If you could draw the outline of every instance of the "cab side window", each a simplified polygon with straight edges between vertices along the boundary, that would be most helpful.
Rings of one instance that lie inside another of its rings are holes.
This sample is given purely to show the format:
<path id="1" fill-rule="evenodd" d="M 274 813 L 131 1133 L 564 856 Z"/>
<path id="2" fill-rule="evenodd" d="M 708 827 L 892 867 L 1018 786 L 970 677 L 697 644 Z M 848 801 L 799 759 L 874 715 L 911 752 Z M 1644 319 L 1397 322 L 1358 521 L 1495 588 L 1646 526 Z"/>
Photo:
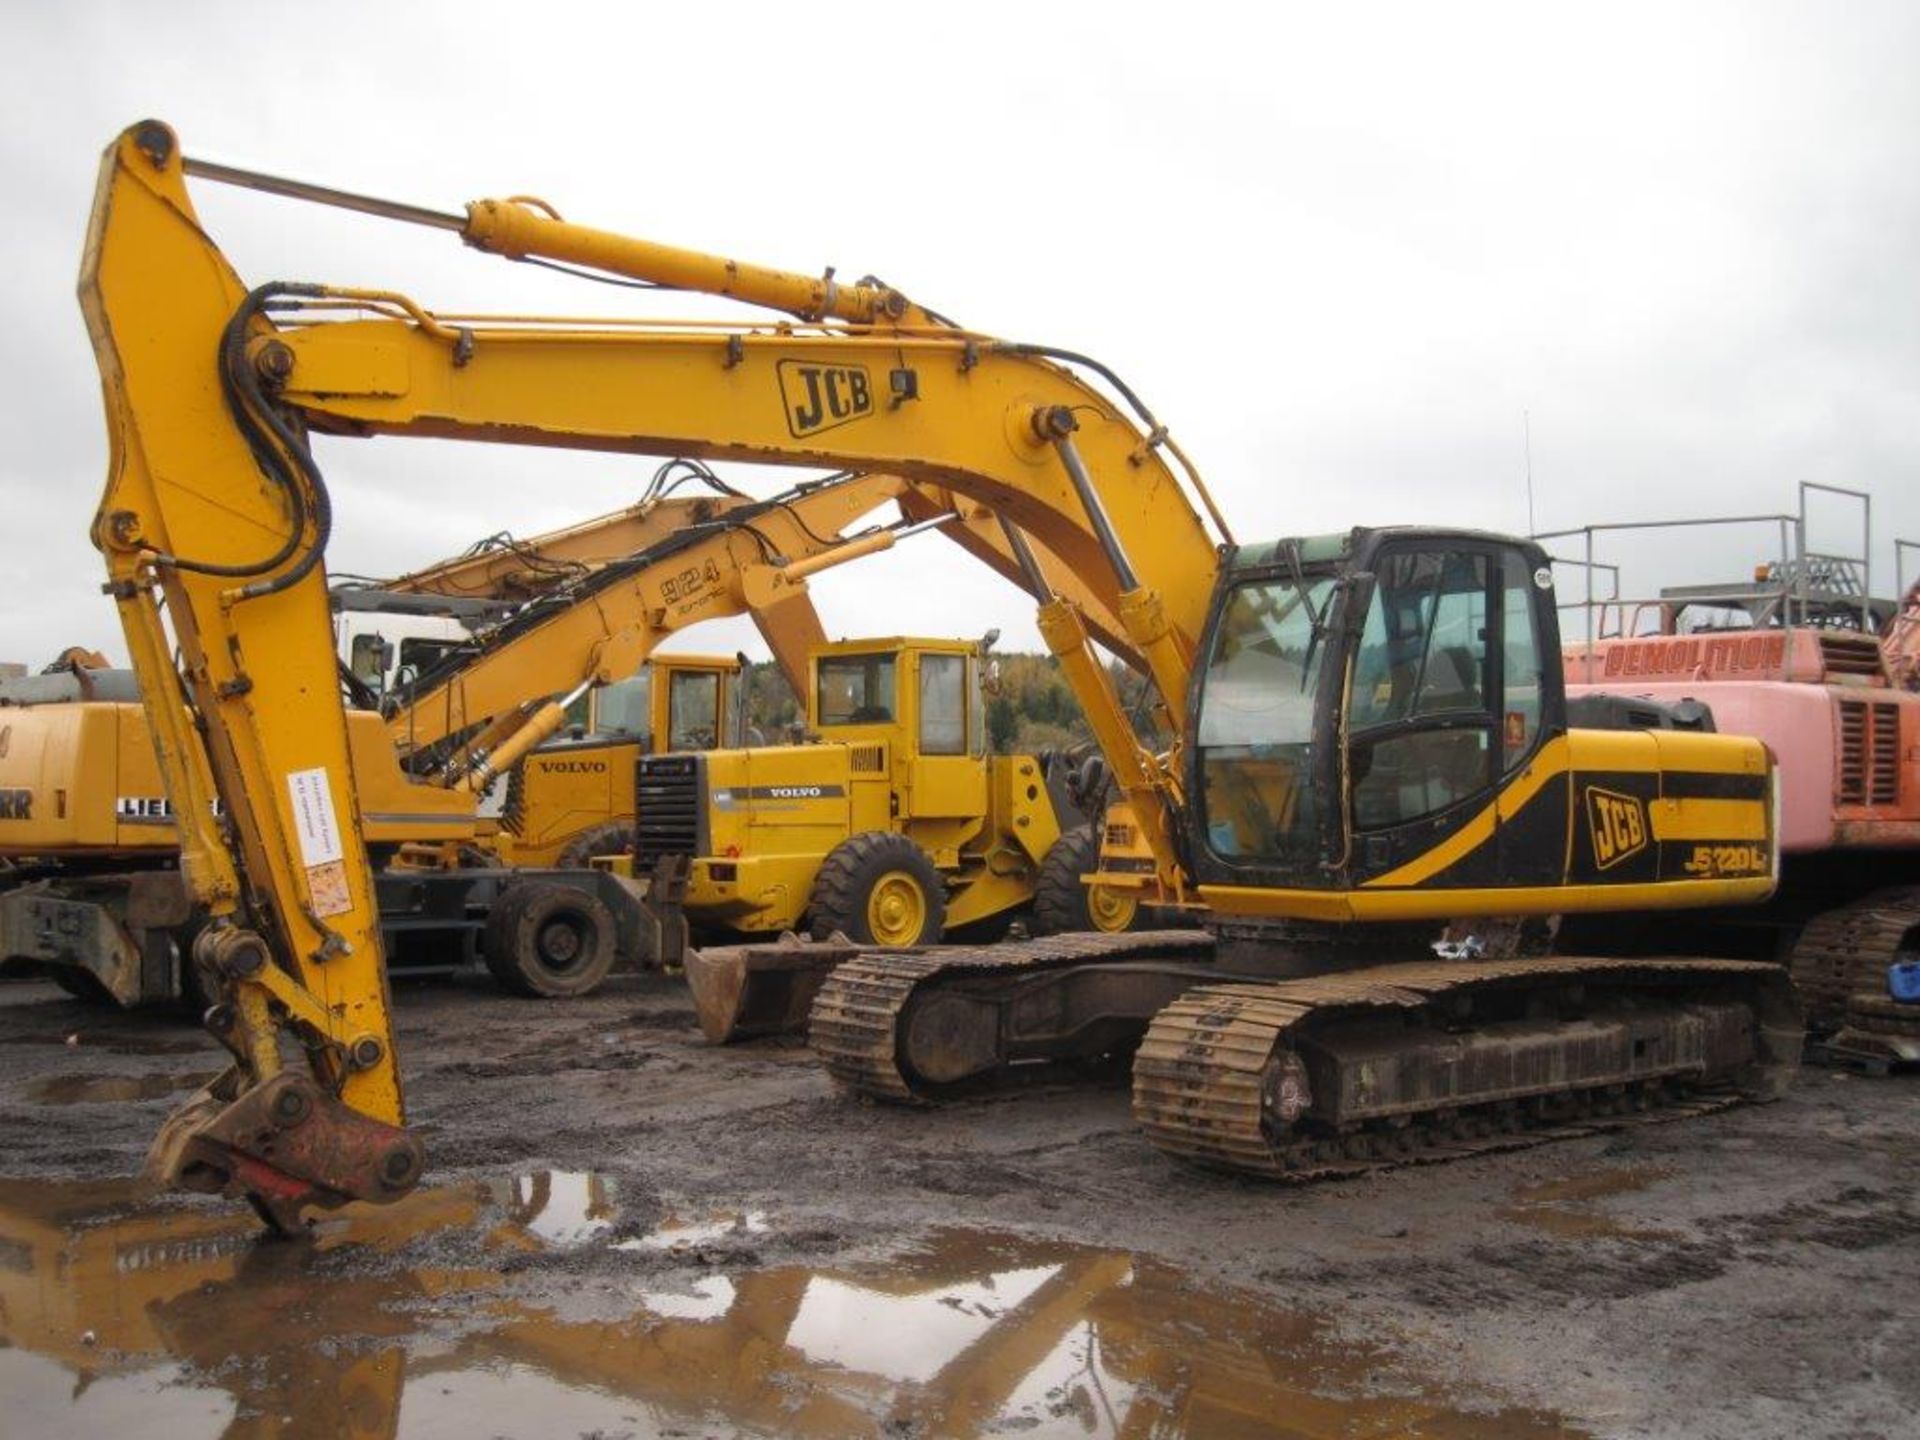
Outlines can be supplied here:
<path id="1" fill-rule="evenodd" d="M 1485 553 L 1408 551 L 1385 555 L 1376 568 L 1376 587 L 1355 660 L 1349 703 L 1349 763 L 1353 824 L 1361 831 L 1389 828 L 1437 812 L 1485 791 L 1489 784 L 1497 670 L 1491 662 L 1492 624 L 1490 576 L 1497 567 Z"/>
<path id="2" fill-rule="evenodd" d="M 1502 723 L 1503 771 L 1511 771 L 1530 754 L 1539 736 L 1545 680 L 1534 601 L 1535 591 L 1532 573 L 1522 555 L 1509 551 L 1501 559 L 1502 593 L 1502 670 L 1503 680 Z"/>
<path id="3" fill-rule="evenodd" d="M 962 755 L 966 753 L 966 730 L 965 657 L 957 655 L 923 654 L 919 660 L 919 693 L 920 751 L 928 755 Z"/>
<path id="4" fill-rule="evenodd" d="M 672 674 L 669 689 L 669 749 L 675 751 L 710 749 L 717 743 L 719 707 L 719 675 L 710 673 L 681 673 Z"/>
<path id="5" fill-rule="evenodd" d="M 643 670 L 628 679 L 611 683 L 593 694 L 592 728 L 595 735 L 649 737 L 651 725 L 650 710 L 651 672 Z M 572 707 L 568 713 L 568 723 L 586 725 L 587 717 L 583 714 L 576 721 Z"/>
<path id="6" fill-rule="evenodd" d="M 382 635 L 375 633 L 363 633 L 352 636 L 349 654 L 349 668 L 354 677 L 369 688 L 377 692 L 384 691 L 387 667 L 392 657 L 392 648 Z"/>

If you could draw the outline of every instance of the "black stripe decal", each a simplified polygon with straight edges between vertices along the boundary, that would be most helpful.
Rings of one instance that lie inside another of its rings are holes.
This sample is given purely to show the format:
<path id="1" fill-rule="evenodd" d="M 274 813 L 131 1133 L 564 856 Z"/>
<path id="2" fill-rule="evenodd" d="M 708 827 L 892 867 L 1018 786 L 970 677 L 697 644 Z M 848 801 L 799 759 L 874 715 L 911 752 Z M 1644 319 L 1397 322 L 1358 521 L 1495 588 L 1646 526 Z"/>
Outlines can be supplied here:
<path id="1" fill-rule="evenodd" d="M 1699 772 L 1667 772 L 1662 777 L 1661 788 L 1663 798 L 1686 799 L 1764 800 L 1769 793 L 1766 775 Z"/>

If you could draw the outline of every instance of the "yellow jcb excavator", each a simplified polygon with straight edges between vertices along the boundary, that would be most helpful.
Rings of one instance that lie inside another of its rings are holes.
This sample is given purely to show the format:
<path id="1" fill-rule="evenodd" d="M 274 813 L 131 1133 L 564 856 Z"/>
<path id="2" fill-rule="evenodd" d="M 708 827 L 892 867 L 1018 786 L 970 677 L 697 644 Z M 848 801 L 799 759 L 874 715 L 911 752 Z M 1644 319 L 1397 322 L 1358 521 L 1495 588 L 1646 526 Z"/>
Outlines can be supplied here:
<path id="1" fill-rule="evenodd" d="M 909 1098 L 942 1093 L 1017 1060 L 1125 1048 L 1152 1021 L 1135 1065 L 1136 1112 L 1157 1144 L 1198 1162 L 1278 1177 L 1343 1173 L 1426 1147 L 1516 1142 L 1604 1112 L 1610 1124 L 1678 1098 L 1776 1094 L 1796 1059 L 1800 1030 L 1784 974 L 1766 964 L 1487 954 L 1488 918 L 1723 904 L 1764 897 L 1775 883 L 1770 761 L 1759 743 L 1721 735 L 1575 731 L 1566 725 L 1549 570 L 1535 545 L 1461 530 L 1392 529 L 1260 544 L 1236 543 L 1166 428 L 1112 372 L 1075 353 L 965 330 L 887 286 L 789 274 L 592 230 L 528 200 L 478 202 L 459 215 L 344 194 L 185 157 L 169 127 L 146 121 L 120 135 L 104 158 L 79 288 L 102 377 L 113 458 L 95 527 L 182 828 L 184 868 L 211 918 L 194 947 L 220 993 L 208 1021 L 235 1064 L 165 1127 L 154 1163 L 174 1183 L 246 1196 L 275 1224 L 294 1224 L 303 1206 L 399 1196 L 417 1183 L 426 1156 L 405 1124 L 370 871 L 326 624 L 323 564 L 332 508 L 308 435 L 418 435 L 886 471 L 951 511 L 997 523 L 1170 895 L 1196 894 L 1222 926 L 1213 934 L 1069 937 L 973 950 L 862 954 L 834 972 L 813 1010 L 812 1041 L 849 1086 Z M 778 314 L 734 324 L 439 315 L 394 292 L 239 280 L 193 213 L 188 175 L 334 203 L 451 231 L 481 249 L 726 295 Z M 1179 744 L 1162 756 L 1142 746 L 1053 563 L 1117 614 Z M 1391 964 L 1410 928 L 1469 921 L 1452 957 Z"/>

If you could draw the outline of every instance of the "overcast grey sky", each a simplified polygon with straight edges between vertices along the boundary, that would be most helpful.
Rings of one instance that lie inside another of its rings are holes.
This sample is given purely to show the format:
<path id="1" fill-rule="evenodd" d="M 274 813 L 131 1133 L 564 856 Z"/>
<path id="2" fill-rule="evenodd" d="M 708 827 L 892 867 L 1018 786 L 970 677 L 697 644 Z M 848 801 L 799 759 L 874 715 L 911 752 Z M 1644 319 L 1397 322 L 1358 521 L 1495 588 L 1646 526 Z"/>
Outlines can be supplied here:
<path id="1" fill-rule="evenodd" d="M 86 533 L 106 462 L 96 378 L 72 291 L 98 154 L 123 125 L 152 114 L 175 124 L 188 151 L 450 210 L 481 196 L 533 191 L 585 222 L 806 271 L 873 272 L 975 328 L 1097 354 L 1146 397 L 1194 456 L 1243 539 L 1400 521 L 1527 527 L 1522 415 L 1530 414 L 1538 524 L 1783 510 L 1804 478 L 1873 492 L 1882 590 L 1892 590 L 1891 536 L 1920 537 L 1920 6 L 1910 4 L 910 5 L 487 5 L 39 4 L 0 0 L 6 45 L 0 147 L 9 264 L 0 298 L 0 479 L 6 535 L 0 657 L 40 664 L 71 642 L 125 654 Z M 329 562 L 338 570 L 397 573 L 501 528 L 527 534 L 626 502 L 655 461 L 391 439 L 320 444 L 340 517 Z M 463 250 L 452 237 L 202 185 L 201 215 L 244 276 L 401 288 L 433 308 L 663 314 L 661 302 L 542 274 Z M 814 584 L 832 632 L 970 633 L 998 624 L 1012 646 L 1038 647 L 1026 602 L 930 537 Z M 1758 532 L 1743 542 L 1636 550 L 1631 585 L 1729 578 L 1771 552 Z M 730 649 L 750 636 L 714 627 L 688 636 L 689 648 Z M 1845 541 L 1855 519 L 1829 506 L 1815 542 Z M 732 477 L 764 494 L 779 477 L 736 469 Z"/>

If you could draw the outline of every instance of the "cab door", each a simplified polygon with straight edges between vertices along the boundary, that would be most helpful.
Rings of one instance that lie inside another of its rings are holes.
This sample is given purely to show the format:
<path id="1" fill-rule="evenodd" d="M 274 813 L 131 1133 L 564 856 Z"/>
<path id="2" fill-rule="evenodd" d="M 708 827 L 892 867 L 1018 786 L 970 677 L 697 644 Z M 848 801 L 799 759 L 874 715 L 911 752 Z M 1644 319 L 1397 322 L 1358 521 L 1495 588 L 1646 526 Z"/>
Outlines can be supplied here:
<path id="1" fill-rule="evenodd" d="M 1542 742 L 1542 635 L 1531 590 L 1533 567 L 1518 549 L 1450 537 L 1414 538 L 1386 544 L 1373 559 L 1374 591 L 1353 650 L 1346 704 L 1345 810 L 1351 830 L 1349 882 L 1452 887 L 1546 883 L 1557 873 L 1563 846 L 1551 835 L 1536 836 L 1531 846 L 1505 843 L 1501 832 L 1518 816 L 1502 814 L 1501 789 L 1537 752 Z"/>
<path id="2" fill-rule="evenodd" d="M 970 698 L 977 681 L 973 659 L 961 653 L 921 652 L 914 658 L 915 748 L 909 806 L 914 819 L 978 819 L 987 811 L 987 779 L 977 709 Z"/>

